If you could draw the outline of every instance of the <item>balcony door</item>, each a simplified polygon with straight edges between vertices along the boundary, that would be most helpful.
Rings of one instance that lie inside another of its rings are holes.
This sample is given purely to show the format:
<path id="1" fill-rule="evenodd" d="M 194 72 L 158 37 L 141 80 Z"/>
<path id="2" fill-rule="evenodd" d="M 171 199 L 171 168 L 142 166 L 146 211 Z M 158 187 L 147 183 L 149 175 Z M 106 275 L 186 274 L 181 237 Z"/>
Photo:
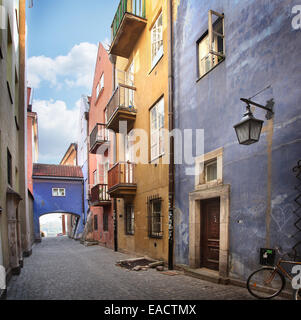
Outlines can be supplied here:
<path id="1" fill-rule="evenodd" d="M 109 166 L 109 162 L 107 162 L 109 161 L 105 162 L 104 167 L 104 173 L 103 182 L 104 184 L 108 184 L 108 176 Z"/>
<path id="2" fill-rule="evenodd" d="M 134 63 L 133 61 L 127 70 L 125 76 L 126 79 L 125 84 L 129 86 L 134 87 Z M 128 94 L 126 96 L 126 106 L 131 107 L 129 108 L 134 107 L 134 90 L 126 90 Z"/>
<path id="3" fill-rule="evenodd" d="M 130 132 L 127 136 L 125 140 L 126 144 L 125 142 L 125 179 L 126 183 L 131 184 L 133 183 L 133 168 L 132 164 L 134 159 L 133 150 L 133 144 L 132 142 L 133 134 Z"/>

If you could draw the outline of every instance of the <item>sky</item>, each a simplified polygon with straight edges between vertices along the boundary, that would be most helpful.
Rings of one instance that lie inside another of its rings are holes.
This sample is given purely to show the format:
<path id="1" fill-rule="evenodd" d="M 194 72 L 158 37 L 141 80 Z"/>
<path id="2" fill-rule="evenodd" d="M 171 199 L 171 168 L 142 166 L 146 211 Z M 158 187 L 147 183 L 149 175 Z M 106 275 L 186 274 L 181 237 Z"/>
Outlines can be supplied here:
<path id="1" fill-rule="evenodd" d="M 98 43 L 109 44 L 111 35 L 110 27 L 120 0 L 33 0 L 33 8 L 27 8 L 27 85 L 33 88 L 33 111 L 38 112 L 39 148 L 39 163 L 59 164 L 69 145 L 77 140 L 76 136 L 79 117 L 79 102 L 82 94 L 91 95 L 94 70 L 95 66 Z"/>

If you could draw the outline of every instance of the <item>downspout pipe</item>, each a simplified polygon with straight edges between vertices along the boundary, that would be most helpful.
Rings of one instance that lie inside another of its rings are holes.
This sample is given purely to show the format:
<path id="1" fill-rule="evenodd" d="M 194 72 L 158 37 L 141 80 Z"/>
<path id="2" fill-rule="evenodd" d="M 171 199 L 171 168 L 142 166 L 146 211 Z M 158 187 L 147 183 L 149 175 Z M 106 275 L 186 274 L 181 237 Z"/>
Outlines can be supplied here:
<path id="1" fill-rule="evenodd" d="M 118 250 L 118 219 L 117 204 L 117 200 L 114 196 L 113 203 L 113 211 L 114 231 L 114 251 L 117 252 Z M 110 54 L 109 57 L 110 61 L 112 64 L 113 75 L 112 80 L 112 92 L 114 92 L 116 87 L 116 80 L 117 82 L 116 75 L 116 63 L 117 57 L 114 55 Z M 116 149 L 114 149 L 114 160 L 116 160 L 115 153 L 116 155 Z M 117 147 L 115 143 L 115 148 Z"/>
<path id="2" fill-rule="evenodd" d="M 172 132 L 174 128 L 174 108 L 173 104 L 174 94 L 174 81 L 173 58 L 173 0 L 168 0 L 168 19 L 169 23 L 168 32 L 168 128 L 169 132 Z M 169 219 L 169 226 L 168 249 L 168 267 L 171 271 L 174 267 L 174 138 L 170 134 L 169 142 L 170 146 L 169 161 L 169 197 L 168 195 L 169 203 L 168 213 Z"/>

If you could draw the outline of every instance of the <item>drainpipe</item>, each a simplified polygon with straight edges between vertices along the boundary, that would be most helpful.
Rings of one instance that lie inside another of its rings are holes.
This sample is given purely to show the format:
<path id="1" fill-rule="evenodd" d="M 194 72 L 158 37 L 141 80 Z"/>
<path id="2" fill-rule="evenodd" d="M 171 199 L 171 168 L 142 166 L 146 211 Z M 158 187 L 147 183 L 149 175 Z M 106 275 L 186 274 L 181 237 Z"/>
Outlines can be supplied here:
<path id="1" fill-rule="evenodd" d="M 85 224 L 85 193 L 84 186 L 85 182 L 83 178 L 82 185 L 82 202 L 83 214 L 83 218 L 82 223 L 84 227 Z"/>
<path id="2" fill-rule="evenodd" d="M 90 165 L 89 160 L 90 156 L 89 151 L 90 142 L 89 129 L 89 123 L 90 119 L 89 115 L 90 109 L 90 104 L 89 97 L 87 96 L 89 108 L 88 112 L 85 112 L 86 125 L 87 145 L 86 143 L 87 161 L 87 170 L 88 174 L 87 179 L 88 183 L 87 184 L 88 190 L 85 191 L 88 192 L 89 192 L 90 180 Z M 85 212 L 85 217 L 84 224 L 86 224 L 87 217 Z"/>
<path id="3" fill-rule="evenodd" d="M 113 213 L 114 223 L 114 251 L 117 252 L 118 250 L 118 224 L 117 207 L 117 200 L 115 197 L 113 201 L 114 203 L 114 209 Z"/>
<path id="4" fill-rule="evenodd" d="M 173 255 L 174 243 L 174 139 L 172 135 L 169 140 L 170 146 L 169 169 L 169 194 L 168 199 L 169 207 L 168 211 L 169 221 L 169 230 L 168 253 L 168 267 L 171 271 L 174 267 Z M 169 23 L 168 34 L 168 94 L 168 129 L 171 133 L 174 127 L 173 104 L 173 94 L 174 96 L 173 87 L 173 80 L 174 76 L 173 71 L 173 44 L 172 40 L 173 32 L 173 1 L 169 0 L 168 5 L 168 19 Z"/>
<path id="5" fill-rule="evenodd" d="M 117 200 L 115 197 L 113 200 L 113 211 L 114 231 L 114 251 L 117 252 L 118 250 L 118 219 L 117 204 Z M 109 57 L 110 61 L 112 64 L 113 73 L 112 82 L 112 92 L 116 91 L 115 90 L 116 84 L 116 61 L 117 57 L 114 55 L 110 54 Z M 115 143 L 115 148 L 117 147 Z M 114 148 L 114 153 L 115 153 L 115 149 Z M 115 157 L 115 155 L 114 154 L 114 159 Z"/>

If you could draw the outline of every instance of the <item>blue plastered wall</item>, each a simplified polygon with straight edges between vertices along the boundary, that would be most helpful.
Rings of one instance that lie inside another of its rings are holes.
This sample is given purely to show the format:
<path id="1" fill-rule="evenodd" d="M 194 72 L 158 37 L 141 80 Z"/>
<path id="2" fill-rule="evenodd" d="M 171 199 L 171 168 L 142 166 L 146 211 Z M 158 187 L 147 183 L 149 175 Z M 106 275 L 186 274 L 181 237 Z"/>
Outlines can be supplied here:
<path id="1" fill-rule="evenodd" d="M 297 194 L 295 188 L 297 181 L 292 169 L 301 157 L 301 31 L 292 29 L 292 7 L 301 2 L 290 0 L 214 0 L 210 1 L 192 0 L 179 0 L 173 33 L 174 41 L 174 89 L 175 127 L 181 129 L 204 129 L 204 153 L 223 147 L 223 183 L 231 185 L 230 206 L 230 227 L 229 277 L 246 279 L 252 270 L 258 268 L 259 258 L 258 249 L 269 243 L 271 247 L 279 245 L 285 250 L 289 250 L 297 240 L 291 237 L 297 231 L 293 224 L 297 220 L 292 212 L 296 207 L 293 201 Z M 208 29 L 208 12 L 211 9 L 225 14 L 226 58 L 223 62 L 201 79 L 197 78 L 197 41 Z M 275 112 L 272 138 L 267 135 L 265 113 L 259 109 L 254 112 L 255 117 L 265 120 L 263 131 L 259 142 L 250 146 L 239 146 L 233 126 L 240 121 L 245 110 L 240 98 L 248 98 L 269 85 L 272 87 L 253 99 L 262 104 L 272 97 L 275 101 Z M 180 264 L 189 264 L 189 193 L 194 190 L 195 177 L 186 175 L 184 165 L 176 165 L 175 176 L 176 207 L 175 226 L 175 263 Z M 266 231 L 267 209 L 270 203 L 271 208 L 269 236 Z M 268 162 L 272 167 L 271 176 L 268 176 Z M 271 184 L 271 200 L 268 199 L 268 188 Z M 273 146 L 268 160 L 268 145 Z"/>
<path id="2" fill-rule="evenodd" d="M 83 191 L 83 184 L 81 180 L 78 181 L 62 180 L 33 179 L 33 188 L 35 197 L 34 204 L 34 220 L 35 238 L 38 239 L 40 238 L 40 228 L 39 219 L 42 215 L 52 213 L 68 213 L 76 215 L 80 218 L 79 226 L 83 226 L 83 197 L 82 199 Z M 52 188 L 65 188 L 66 197 L 52 197 Z"/>

